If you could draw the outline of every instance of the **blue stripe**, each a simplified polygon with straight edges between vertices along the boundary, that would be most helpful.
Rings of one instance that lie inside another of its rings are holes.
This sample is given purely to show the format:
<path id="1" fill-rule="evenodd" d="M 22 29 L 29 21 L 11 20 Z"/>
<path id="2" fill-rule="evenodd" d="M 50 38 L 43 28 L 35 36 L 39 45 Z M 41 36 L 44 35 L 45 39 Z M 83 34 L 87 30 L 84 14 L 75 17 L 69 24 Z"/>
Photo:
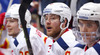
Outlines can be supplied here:
<path id="1" fill-rule="evenodd" d="M 84 19 L 88 19 L 88 17 L 83 16 L 79 16 L 79 18 Z"/>
<path id="2" fill-rule="evenodd" d="M 32 28 L 27 28 L 28 34 L 30 34 L 30 29 Z"/>
<path id="3" fill-rule="evenodd" d="M 68 47 L 69 49 L 69 47 L 61 37 L 60 37 L 57 41 L 57 42 L 65 51 Z"/>
<path id="4" fill-rule="evenodd" d="M 19 43 L 18 42 L 16 38 L 15 37 L 14 43 L 16 47 L 17 47 Z"/>
<path id="5" fill-rule="evenodd" d="M 75 47 L 80 47 L 78 48 L 84 49 L 85 45 L 80 44 L 76 44 L 78 45 L 75 45 Z"/>
<path id="6" fill-rule="evenodd" d="M 98 44 L 96 44 L 93 46 L 96 51 L 97 51 L 98 55 L 100 55 L 100 44 L 96 43 Z"/>

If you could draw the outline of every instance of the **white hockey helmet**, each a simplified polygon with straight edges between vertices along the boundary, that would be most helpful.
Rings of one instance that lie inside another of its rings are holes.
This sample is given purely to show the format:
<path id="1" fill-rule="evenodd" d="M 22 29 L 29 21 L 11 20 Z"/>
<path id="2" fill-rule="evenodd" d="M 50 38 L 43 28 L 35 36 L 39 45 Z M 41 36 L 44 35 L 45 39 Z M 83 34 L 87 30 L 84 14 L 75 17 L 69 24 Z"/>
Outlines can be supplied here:
<path id="1" fill-rule="evenodd" d="M 20 4 L 13 4 L 8 10 L 5 15 L 5 18 L 11 17 L 12 18 L 18 19 L 19 26 L 21 24 L 19 14 L 19 10 Z M 25 19 L 27 23 L 27 27 L 30 23 L 31 19 L 31 14 L 29 10 L 27 9 L 26 13 L 25 14 Z"/>
<path id="2" fill-rule="evenodd" d="M 80 34 L 80 32 L 78 26 L 78 21 L 79 19 L 86 20 L 98 21 L 99 22 L 99 26 L 96 32 L 95 31 L 97 37 L 94 39 L 96 39 L 100 38 L 100 3 L 98 4 L 99 3 L 94 3 L 90 2 L 85 4 L 78 10 L 77 14 L 77 18 L 75 19 L 74 20 L 74 24 L 75 22 L 74 26 L 77 28 L 72 30 L 74 30 L 74 34 L 76 34 L 78 38 L 78 40 L 83 39 L 81 38 L 82 36 Z M 94 38 L 94 36 L 90 36 L 93 38 Z M 94 33 L 94 32 L 90 32 L 93 33 Z M 82 31 L 81 33 L 83 33 Z M 77 32 L 76 33 L 76 31 L 77 31 Z"/>
<path id="3" fill-rule="evenodd" d="M 89 2 L 89 3 L 84 4 L 77 13 L 77 18 L 80 19 L 87 20 L 100 21 L 100 4 L 96 3 Z"/>
<path id="4" fill-rule="evenodd" d="M 43 14 L 41 20 L 41 24 L 44 25 L 45 25 L 45 20 L 44 16 L 47 14 L 55 14 L 60 16 L 60 22 L 62 23 L 65 19 L 66 17 L 68 21 L 66 28 L 68 28 L 70 20 L 71 20 L 71 11 L 69 7 L 65 4 L 60 2 L 55 2 L 57 3 L 52 3 L 46 6 L 47 7 L 43 10 Z M 61 26 L 63 25 L 60 25 L 61 30 L 63 28 Z"/>

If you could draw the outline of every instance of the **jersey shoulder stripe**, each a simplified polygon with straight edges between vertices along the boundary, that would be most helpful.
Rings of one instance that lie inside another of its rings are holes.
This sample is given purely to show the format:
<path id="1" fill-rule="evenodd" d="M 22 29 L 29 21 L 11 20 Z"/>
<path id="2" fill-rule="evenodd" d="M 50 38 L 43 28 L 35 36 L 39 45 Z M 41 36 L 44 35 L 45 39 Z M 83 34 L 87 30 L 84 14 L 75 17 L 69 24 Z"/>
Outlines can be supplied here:
<path id="1" fill-rule="evenodd" d="M 75 47 L 80 47 L 78 48 L 84 49 L 85 45 L 79 44 L 79 42 L 76 46 L 75 44 Z"/>
<path id="2" fill-rule="evenodd" d="M 98 43 L 96 43 L 93 47 L 97 52 L 99 55 L 100 55 L 100 44 Z"/>
<path id="3" fill-rule="evenodd" d="M 69 49 L 69 47 L 61 37 L 60 37 L 57 41 L 57 42 L 65 51 L 68 47 Z"/>

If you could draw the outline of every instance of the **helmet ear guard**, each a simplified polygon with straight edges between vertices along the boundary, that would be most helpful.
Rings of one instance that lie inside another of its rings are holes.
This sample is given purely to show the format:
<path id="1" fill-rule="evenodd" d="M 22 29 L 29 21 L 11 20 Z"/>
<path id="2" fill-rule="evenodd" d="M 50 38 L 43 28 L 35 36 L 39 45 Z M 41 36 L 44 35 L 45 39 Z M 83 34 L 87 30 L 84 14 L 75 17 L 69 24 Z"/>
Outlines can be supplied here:
<path id="1" fill-rule="evenodd" d="M 68 22 L 67 18 L 63 18 L 61 22 L 60 28 L 63 30 L 69 27 L 68 26 L 69 26 L 69 22 Z M 63 24 L 65 23 L 65 28 L 62 27 Z M 66 23 L 65 22 L 66 22 Z"/>

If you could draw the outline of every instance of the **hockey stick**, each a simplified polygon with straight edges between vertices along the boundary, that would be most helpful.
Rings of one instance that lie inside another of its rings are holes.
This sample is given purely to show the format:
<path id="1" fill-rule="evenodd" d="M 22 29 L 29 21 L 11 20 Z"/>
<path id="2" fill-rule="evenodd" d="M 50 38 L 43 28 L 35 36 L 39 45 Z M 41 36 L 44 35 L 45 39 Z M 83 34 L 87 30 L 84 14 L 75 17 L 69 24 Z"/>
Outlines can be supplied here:
<path id="1" fill-rule="evenodd" d="M 23 0 L 19 9 L 19 14 L 21 22 L 23 28 L 26 41 L 28 47 L 29 55 L 33 55 L 32 47 L 29 39 L 29 35 L 26 27 L 25 14 L 26 11 L 32 1 L 33 0 Z"/>

